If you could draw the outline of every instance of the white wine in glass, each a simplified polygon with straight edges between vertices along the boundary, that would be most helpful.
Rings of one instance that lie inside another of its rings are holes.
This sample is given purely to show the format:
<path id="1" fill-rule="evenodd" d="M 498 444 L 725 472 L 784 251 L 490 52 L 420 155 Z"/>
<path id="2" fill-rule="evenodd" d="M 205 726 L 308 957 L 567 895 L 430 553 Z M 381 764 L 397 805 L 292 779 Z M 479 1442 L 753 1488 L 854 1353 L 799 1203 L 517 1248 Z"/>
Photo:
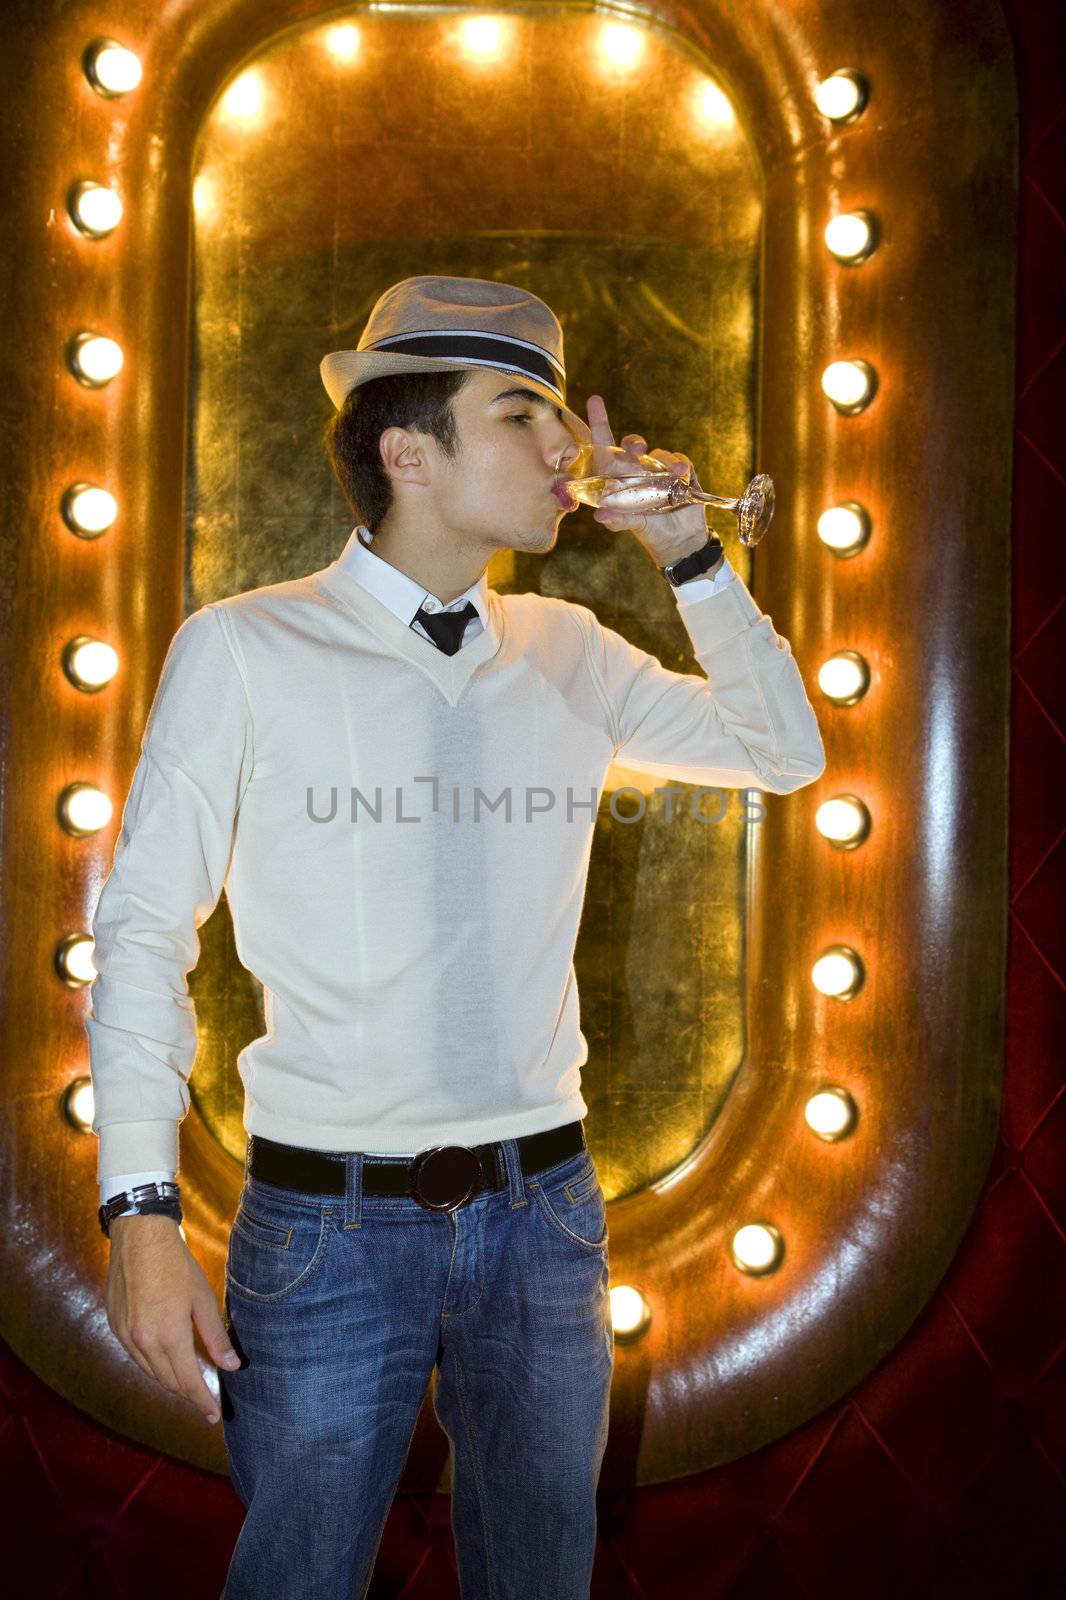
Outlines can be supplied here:
<path id="1" fill-rule="evenodd" d="M 671 510 L 687 504 L 702 503 L 735 512 L 740 542 L 748 548 L 758 543 L 771 523 L 774 507 L 774 484 L 769 474 L 759 474 L 752 479 L 741 496 L 730 499 L 702 491 L 693 480 L 689 482 L 645 456 L 637 464 L 649 466 L 651 470 L 631 475 L 604 474 L 563 479 L 563 484 L 576 500 L 595 507 L 600 506 L 605 486 L 610 485 L 609 504 L 620 511 L 652 514 Z"/>

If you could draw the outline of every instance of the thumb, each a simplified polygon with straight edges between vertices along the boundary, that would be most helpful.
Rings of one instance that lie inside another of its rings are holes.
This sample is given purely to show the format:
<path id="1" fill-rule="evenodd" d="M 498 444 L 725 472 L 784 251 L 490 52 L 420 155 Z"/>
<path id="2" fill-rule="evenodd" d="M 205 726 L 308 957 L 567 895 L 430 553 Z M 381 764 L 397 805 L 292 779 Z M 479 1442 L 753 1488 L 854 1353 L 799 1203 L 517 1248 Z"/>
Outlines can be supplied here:
<path id="1" fill-rule="evenodd" d="M 221 1318 L 215 1297 L 209 1286 L 195 1296 L 192 1308 L 193 1320 L 208 1353 L 214 1363 L 233 1370 L 240 1366 L 240 1357 L 229 1338 Z"/>

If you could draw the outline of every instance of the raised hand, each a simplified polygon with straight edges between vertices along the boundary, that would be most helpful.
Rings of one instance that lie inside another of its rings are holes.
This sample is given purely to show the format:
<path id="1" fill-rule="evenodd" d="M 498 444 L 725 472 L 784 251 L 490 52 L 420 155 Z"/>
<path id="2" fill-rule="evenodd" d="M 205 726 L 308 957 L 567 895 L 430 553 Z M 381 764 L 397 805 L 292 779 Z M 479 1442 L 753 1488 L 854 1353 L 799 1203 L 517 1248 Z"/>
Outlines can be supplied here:
<path id="1" fill-rule="evenodd" d="M 686 481 L 698 482 L 693 464 L 686 455 L 659 449 L 646 453 L 646 441 L 637 434 L 625 434 L 621 447 L 616 446 L 604 399 L 596 393 L 587 398 L 586 410 L 592 438 L 591 459 L 588 475 L 622 479 L 660 470 L 672 471 Z M 612 530 L 631 529 L 660 566 L 702 546 L 707 537 L 706 515 L 702 504 L 689 504 L 665 513 L 645 514 L 610 510 L 611 491 L 608 487 L 603 493 L 600 506 L 594 510 L 594 518 Z"/>

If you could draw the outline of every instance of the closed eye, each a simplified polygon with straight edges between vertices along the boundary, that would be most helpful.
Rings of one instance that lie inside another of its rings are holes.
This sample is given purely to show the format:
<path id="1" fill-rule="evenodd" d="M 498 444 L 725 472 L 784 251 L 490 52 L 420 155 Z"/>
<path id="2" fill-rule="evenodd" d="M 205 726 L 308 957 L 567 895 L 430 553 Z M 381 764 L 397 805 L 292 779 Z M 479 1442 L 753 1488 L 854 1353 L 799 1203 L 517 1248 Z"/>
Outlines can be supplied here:
<path id="1" fill-rule="evenodd" d="M 531 413 L 516 413 L 514 414 L 509 414 L 507 420 L 522 422 L 531 420 Z"/>

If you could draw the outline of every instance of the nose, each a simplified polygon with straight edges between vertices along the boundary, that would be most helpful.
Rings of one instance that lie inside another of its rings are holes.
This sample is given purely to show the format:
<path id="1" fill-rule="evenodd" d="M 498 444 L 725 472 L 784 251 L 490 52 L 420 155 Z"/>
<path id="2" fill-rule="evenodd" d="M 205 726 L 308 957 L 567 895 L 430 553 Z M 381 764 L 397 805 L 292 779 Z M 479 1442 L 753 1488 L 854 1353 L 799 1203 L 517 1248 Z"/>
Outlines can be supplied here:
<path id="1" fill-rule="evenodd" d="M 569 468 L 579 457 L 584 446 L 566 424 L 560 419 L 559 434 L 549 458 L 553 469 L 559 471 Z"/>

